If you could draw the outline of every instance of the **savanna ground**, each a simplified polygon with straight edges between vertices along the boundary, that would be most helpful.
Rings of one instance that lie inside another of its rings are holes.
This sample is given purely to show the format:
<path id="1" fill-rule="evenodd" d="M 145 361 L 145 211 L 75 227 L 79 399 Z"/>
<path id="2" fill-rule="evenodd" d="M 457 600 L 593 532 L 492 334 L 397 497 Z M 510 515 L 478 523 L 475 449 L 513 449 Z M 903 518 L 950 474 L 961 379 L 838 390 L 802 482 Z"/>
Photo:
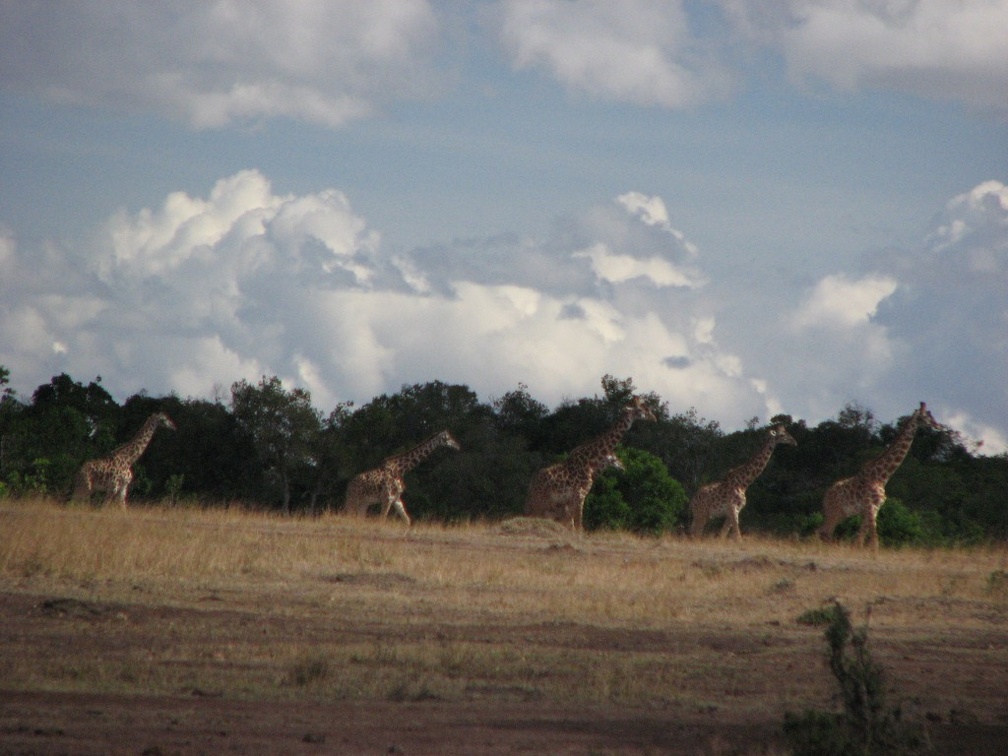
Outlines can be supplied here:
<path id="1" fill-rule="evenodd" d="M 850 546 L 747 537 L 742 543 L 600 534 L 577 537 L 547 523 L 524 519 L 447 527 L 343 518 L 296 519 L 232 510 L 70 507 L 42 500 L 0 502 L 0 754 L 335 753 L 784 754 L 781 726 L 785 712 L 836 708 L 836 686 L 826 667 L 823 628 L 798 622 L 801 615 L 839 600 L 851 611 L 856 627 L 869 622 L 869 647 L 886 674 L 890 703 L 925 726 L 937 753 L 1004 753 L 1008 732 L 1008 548 L 862 551 Z"/>

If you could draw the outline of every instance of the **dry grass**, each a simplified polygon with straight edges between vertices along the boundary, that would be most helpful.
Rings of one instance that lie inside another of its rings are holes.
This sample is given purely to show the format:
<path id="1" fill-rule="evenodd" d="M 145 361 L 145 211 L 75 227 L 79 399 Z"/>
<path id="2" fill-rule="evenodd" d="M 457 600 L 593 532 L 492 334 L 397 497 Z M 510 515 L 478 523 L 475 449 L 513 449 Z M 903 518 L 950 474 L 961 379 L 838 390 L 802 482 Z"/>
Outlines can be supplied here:
<path id="1" fill-rule="evenodd" d="M 444 527 L 325 516 L 315 519 L 285 518 L 243 511 L 158 508 L 112 509 L 71 508 L 43 500 L 0 503 L 0 593 L 6 606 L 2 622 L 19 621 L 0 653 L 0 678 L 17 690 L 95 690 L 165 693 L 192 691 L 238 697 L 382 700 L 490 699 L 607 702 L 778 717 L 783 710 L 828 705 L 830 682 L 822 666 L 822 632 L 796 623 L 798 615 L 838 598 L 860 623 L 869 611 L 881 663 L 932 712 L 967 709 L 983 720 L 997 721 L 1005 690 L 1008 550 L 1003 546 L 960 550 L 862 551 L 852 547 L 748 537 L 741 543 L 601 534 L 580 537 L 540 522 L 523 520 Z M 949 669 L 992 664 L 1001 671 L 998 685 L 948 682 Z"/>

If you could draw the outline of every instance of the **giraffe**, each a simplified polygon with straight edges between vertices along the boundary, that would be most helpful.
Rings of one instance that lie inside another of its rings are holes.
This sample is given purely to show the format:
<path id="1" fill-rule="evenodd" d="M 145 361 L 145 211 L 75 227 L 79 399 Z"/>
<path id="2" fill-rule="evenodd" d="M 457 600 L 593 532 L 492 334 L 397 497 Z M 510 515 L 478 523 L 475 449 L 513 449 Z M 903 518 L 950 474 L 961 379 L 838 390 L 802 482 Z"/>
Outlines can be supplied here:
<path id="1" fill-rule="evenodd" d="M 610 467 L 621 470 L 625 469 L 622 463 L 615 454 L 609 454 L 596 463 L 585 466 L 580 463 L 571 465 L 569 459 L 553 464 L 539 470 L 533 478 L 524 510 L 526 516 L 555 520 L 576 530 L 579 528 L 578 519 L 582 504 L 593 484 L 594 474 Z"/>
<path id="2" fill-rule="evenodd" d="M 81 499 L 88 500 L 94 492 L 102 491 L 106 493 L 106 504 L 114 498 L 118 499 L 122 508 L 126 509 L 127 494 L 133 478 L 132 466 L 147 448 L 156 430 L 160 427 L 175 430 L 176 426 L 164 412 L 158 412 L 151 415 L 132 439 L 116 448 L 108 456 L 87 460 L 77 472 L 71 500 Z"/>
<path id="3" fill-rule="evenodd" d="M 642 397 L 634 396 L 622 410 L 618 419 L 610 429 L 593 439 L 574 448 L 563 462 L 552 465 L 537 472 L 530 485 L 524 508 L 525 515 L 550 517 L 570 523 L 575 531 L 580 531 L 582 527 L 584 501 L 592 485 L 596 472 L 612 464 L 615 446 L 636 419 L 655 421 L 655 415 L 644 403 Z"/>
<path id="4" fill-rule="evenodd" d="M 871 545 L 878 549 L 877 520 L 878 513 L 885 500 L 885 485 L 903 461 L 910 448 L 917 429 L 922 426 L 938 429 L 942 428 L 922 401 L 919 406 L 903 424 L 894 439 L 878 457 L 865 463 L 856 475 L 836 482 L 829 488 L 824 497 L 822 508 L 825 521 L 817 532 L 825 540 L 830 540 L 837 525 L 846 518 L 855 515 L 861 515 L 862 520 L 858 534 L 858 544 L 863 547 L 866 536 L 870 536 Z"/>
<path id="5" fill-rule="evenodd" d="M 381 517 L 386 517 L 393 506 L 396 512 L 409 526 L 411 521 L 402 501 L 402 495 L 405 489 L 404 475 L 428 456 L 437 448 L 444 447 L 460 450 L 459 444 L 447 430 L 443 430 L 403 453 L 389 457 L 378 467 L 359 474 L 349 482 L 343 509 L 348 513 L 363 516 L 372 504 L 381 504 Z"/>
<path id="6" fill-rule="evenodd" d="M 692 518 L 690 533 L 694 536 L 700 535 L 711 518 L 724 515 L 725 521 L 721 531 L 722 539 L 732 532 L 736 539 L 740 540 L 739 514 L 746 504 L 746 490 L 765 468 L 768 463 L 774 449 L 779 444 L 796 445 L 796 441 L 787 431 L 782 423 L 771 428 L 764 443 L 758 452 L 747 462 L 730 470 L 722 480 L 702 486 L 693 496 L 689 506 Z"/>

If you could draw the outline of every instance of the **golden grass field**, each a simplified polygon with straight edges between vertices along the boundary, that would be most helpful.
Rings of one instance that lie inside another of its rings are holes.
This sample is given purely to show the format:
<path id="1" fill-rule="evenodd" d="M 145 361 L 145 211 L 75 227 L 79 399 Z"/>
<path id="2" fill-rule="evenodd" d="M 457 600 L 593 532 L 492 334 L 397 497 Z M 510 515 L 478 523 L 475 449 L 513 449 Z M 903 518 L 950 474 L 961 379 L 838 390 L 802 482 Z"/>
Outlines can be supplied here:
<path id="1" fill-rule="evenodd" d="M 796 621 L 804 613 L 838 600 L 850 609 L 857 626 L 869 622 L 869 646 L 886 673 L 891 702 L 926 725 L 938 752 L 982 753 L 1008 737 L 1008 546 L 963 549 L 862 550 L 852 546 L 748 536 L 741 542 L 601 533 L 578 536 L 547 522 L 524 519 L 445 526 L 341 517 L 289 518 L 235 509 L 70 507 L 50 500 L 0 501 L 0 753 L 210 753 L 218 751 L 277 753 L 784 753 L 778 730 L 786 711 L 835 708 L 835 685 L 826 668 L 823 629 Z"/>

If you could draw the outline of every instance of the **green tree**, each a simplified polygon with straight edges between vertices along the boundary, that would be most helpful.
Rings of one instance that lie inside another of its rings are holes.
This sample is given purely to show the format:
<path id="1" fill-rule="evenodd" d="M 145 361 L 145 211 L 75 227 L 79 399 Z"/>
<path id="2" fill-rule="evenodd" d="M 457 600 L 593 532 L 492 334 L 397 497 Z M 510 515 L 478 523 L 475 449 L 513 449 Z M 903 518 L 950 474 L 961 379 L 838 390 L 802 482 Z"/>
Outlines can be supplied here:
<path id="1" fill-rule="evenodd" d="M 32 405 L 36 411 L 42 412 L 55 407 L 75 409 L 84 417 L 88 425 L 89 434 L 96 439 L 103 437 L 112 439 L 119 424 L 121 416 L 119 407 L 113 398 L 101 385 L 101 376 L 85 386 L 64 373 L 52 378 L 50 383 L 39 386 L 34 393 Z"/>
<path id="2" fill-rule="evenodd" d="M 279 378 L 263 376 L 258 385 L 252 385 L 243 379 L 231 385 L 232 411 L 240 429 L 250 437 L 264 470 L 276 481 L 281 495 L 283 513 L 290 513 L 292 488 L 295 475 L 306 468 L 314 470 L 318 464 L 314 456 L 321 427 L 321 415 L 311 404 L 310 392 L 302 387 L 285 391 Z"/>
<path id="3" fill-rule="evenodd" d="M 244 431 L 226 405 L 218 401 L 168 398 L 160 404 L 177 425 L 173 434 L 158 434 L 160 440 L 146 464 L 155 479 L 167 481 L 171 476 L 182 475 L 182 482 L 177 494 L 219 501 L 245 500 L 255 501 L 263 498 L 265 488 L 263 466 L 259 463 L 257 450 L 250 435 Z"/>
<path id="4" fill-rule="evenodd" d="M 498 427 L 503 433 L 521 438 L 530 446 L 538 446 L 542 420 L 550 414 L 548 408 L 529 394 L 527 384 L 520 383 L 517 389 L 509 392 L 492 403 L 493 408 Z"/>
<path id="5" fill-rule="evenodd" d="M 631 430 L 632 445 L 646 450 L 660 458 L 673 478 L 680 482 L 688 492 L 693 492 L 712 475 L 714 470 L 723 468 L 725 451 L 721 444 L 723 434 L 717 421 L 709 420 L 700 416 L 694 407 L 685 412 L 672 415 L 660 414 L 656 423 L 637 423 Z"/>
<path id="6" fill-rule="evenodd" d="M 13 391 L 8 386 L 10 373 L 6 367 L 0 365 L 0 386 L 4 387 L 0 402 L 0 496 L 7 495 L 8 487 L 4 482 L 9 471 L 10 449 L 15 437 L 13 435 L 18 424 L 24 407 L 16 398 Z"/>
<path id="7" fill-rule="evenodd" d="M 344 485 L 340 486 L 340 481 L 347 476 L 350 469 L 350 455 L 341 438 L 343 427 L 352 414 L 352 402 L 342 402 L 337 405 L 323 422 L 317 438 L 316 448 L 313 456 L 317 468 L 313 483 L 308 492 L 307 510 L 313 514 L 319 511 L 319 500 L 326 500 L 333 504 L 342 499 Z"/>
<path id="8" fill-rule="evenodd" d="M 886 545 L 915 545 L 925 542 L 925 532 L 921 517 L 917 513 L 910 510 L 900 499 L 888 497 L 879 512 L 877 519 L 877 529 L 879 534 L 880 542 Z"/>
<path id="9" fill-rule="evenodd" d="M 75 471 L 85 459 L 107 452 L 115 445 L 115 430 L 121 414 L 120 408 L 100 384 L 100 377 L 86 386 L 66 374 L 62 374 L 35 389 L 30 405 L 22 405 L 9 395 L 4 396 L 0 442 L 3 476 L 16 489 L 24 489 L 23 482 L 30 479 L 39 480 L 38 461 L 44 459 L 46 491 L 52 493 L 68 491 Z"/>
<path id="10" fill-rule="evenodd" d="M 465 425 L 492 417 L 492 410 L 479 402 L 477 395 L 466 386 L 435 381 L 430 383 L 405 386 L 396 394 L 378 396 L 351 414 L 342 424 L 341 438 L 348 448 L 350 454 L 351 474 L 373 467 L 392 454 L 401 452 L 440 430 L 449 429 L 464 447 Z"/>

